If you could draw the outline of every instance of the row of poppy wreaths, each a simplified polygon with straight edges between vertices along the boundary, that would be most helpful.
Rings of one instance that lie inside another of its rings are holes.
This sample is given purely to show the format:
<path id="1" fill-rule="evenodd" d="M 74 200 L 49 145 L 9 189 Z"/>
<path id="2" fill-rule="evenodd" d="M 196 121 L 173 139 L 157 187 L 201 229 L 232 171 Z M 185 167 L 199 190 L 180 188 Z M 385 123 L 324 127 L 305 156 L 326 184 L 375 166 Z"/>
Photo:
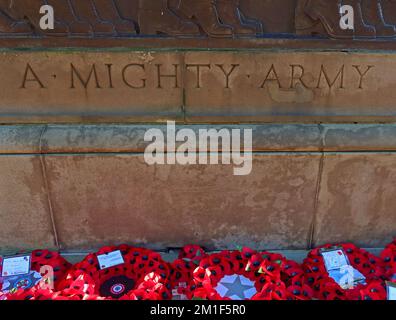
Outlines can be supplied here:
<path id="1" fill-rule="evenodd" d="M 79 263 L 72 265 L 57 253 L 41 250 L 32 251 L 32 269 L 37 271 L 44 265 L 52 266 L 54 271 L 54 289 L 43 288 L 38 284 L 28 289 L 21 289 L 3 295 L 3 299 L 14 300 L 105 300 L 109 299 L 136 300 L 200 299 L 217 300 L 249 299 L 254 300 L 307 300 L 311 299 L 332 300 L 386 300 L 386 288 L 385 281 L 396 281 L 396 238 L 382 253 L 379 258 L 352 244 L 327 245 L 311 250 L 302 265 L 287 259 L 280 254 L 258 251 L 247 248 L 239 250 L 207 254 L 201 247 L 194 245 L 185 246 L 180 252 L 178 259 L 170 263 L 163 260 L 160 254 L 144 248 L 136 248 L 125 245 L 104 247 L 97 252 L 88 255 Z M 343 249 L 351 265 L 365 277 L 365 283 L 356 285 L 353 289 L 344 289 L 333 280 L 327 271 L 322 254 L 323 249 L 335 247 Z M 101 270 L 96 256 L 121 251 L 125 263 Z"/>

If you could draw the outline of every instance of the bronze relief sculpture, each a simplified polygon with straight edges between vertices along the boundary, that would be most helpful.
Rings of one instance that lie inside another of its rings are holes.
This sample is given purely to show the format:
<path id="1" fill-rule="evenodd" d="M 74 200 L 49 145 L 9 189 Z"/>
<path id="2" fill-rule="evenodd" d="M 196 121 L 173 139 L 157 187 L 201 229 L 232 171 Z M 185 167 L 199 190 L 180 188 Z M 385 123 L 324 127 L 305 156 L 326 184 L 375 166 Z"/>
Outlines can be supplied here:
<path id="1" fill-rule="evenodd" d="M 296 32 L 300 35 L 326 35 L 332 38 L 345 38 L 349 39 L 354 38 L 396 37 L 396 31 L 395 26 L 385 22 L 383 6 L 384 2 L 388 2 L 388 5 L 395 5 L 396 10 L 396 0 L 336 0 L 332 1 L 326 0 L 299 0 L 296 11 Z M 339 25 L 340 17 L 340 5 L 352 5 L 355 11 L 354 30 L 342 30 Z"/>
<path id="2" fill-rule="evenodd" d="M 240 0 L 169 0 L 151 1 L 143 0 L 140 7 L 139 22 L 141 33 L 146 34 L 162 34 L 174 36 L 195 36 L 206 35 L 212 37 L 230 37 L 236 35 L 255 35 L 258 29 L 257 23 L 246 20 L 243 20 L 242 14 L 239 7 Z M 159 14 L 162 15 L 161 19 L 157 19 Z"/>
<path id="3" fill-rule="evenodd" d="M 4 33 L 32 35 L 33 34 L 40 34 L 66 36 L 82 36 L 105 35 L 111 36 L 120 35 L 130 35 L 136 33 L 136 23 L 131 19 L 125 18 L 123 14 L 128 8 L 128 2 L 133 5 L 133 2 L 125 0 L 45 0 L 0 0 L 0 32 Z M 55 14 L 55 29 L 42 31 L 39 27 L 39 23 L 41 16 L 39 12 L 41 6 L 47 4 L 53 6 Z"/>
<path id="4" fill-rule="evenodd" d="M 0 0 L 0 37 L 43 37 L 54 36 L 72 38 L 114 38 L 157 37 L 193 38 L 198 37 L 221 38 L 257 38 L 267 36 L 270 28 L 272 38 L 280 35 L 342 39 L 361 39 L 396 38 L 396 0 L 6 0 Z M 355 12 L 355 30 L 341 30 L 339 25 L 341 5 L 352 5 Z M 39 23 L 41 16 L 39 12 L 40 7 L 46 4 L 53 6 L 55 14 L 55 28 L 51 30 L 40 30 Z M 286 7 L 291 7 L 293 11 L 282 15 L 282 19 L 289 19 L 283 25 L 293 25 L 293 30 L 278 27 L 283 23 L 278 19 L 280 6 L 279 1 Z M 260 12 L 265 7 L 268 12 Z"/>
<path id="5" fill-rule="evenodd" d="M 35 34 L 81 36 L 126 36 L 138 33 L 146 35 L 191 36 L 230 37 L 234 35 L 255 35 L 258 29 L 258 22 L 243 18 L 239 5 L 240 0 L 83 0 L 0 0 L 0 32 L 4 34 L 13 34 L 28 35 Z M 38 9 L 45 4 L 53 6 L 55 14 L 55 29 L 42 31 L 39 27 L 40 14 Z M 127 14 L 136 16 L 133 18 L 126 18 Z"/>

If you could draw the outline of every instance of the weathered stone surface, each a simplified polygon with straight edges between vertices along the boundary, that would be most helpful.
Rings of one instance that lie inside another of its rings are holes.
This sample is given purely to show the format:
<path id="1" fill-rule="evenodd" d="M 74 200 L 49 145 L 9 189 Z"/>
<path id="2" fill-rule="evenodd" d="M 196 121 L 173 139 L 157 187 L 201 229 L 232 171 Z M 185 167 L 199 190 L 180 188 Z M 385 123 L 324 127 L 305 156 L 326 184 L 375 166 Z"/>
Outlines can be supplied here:
<path id="1" fill-rule="evenodd" d="M 40 139 L 45 129 L 45 125 L 0 125 L 0 154 L 15 154 L 30 153 L 32 154 L 40 152 Z"/>
<path id="2" fill-rule="evenodd" d="M 140 154 L 118 154 L 44 155 L 46 172 L 57 231 L 63 250 L 90 250 L 105 243 L 125 242 L 146 245 L 159 249 L 181 246 L 186 243 L 195 242 L 216 250 L 243 244 L 257 247 L 275 249 L 303 249 L 308 246 L 311 223 L 315 212 L 314 207 L 316 185 L 318 177 L 320 153 L 255 153 L 252 175 L 237 177 L 232 175 L 232 166 L 147 166 Z M 329 242 L 352 241 L 364 247 L 382 247 L 396 234 L 396 220 L 394 195 L 396 182 L 395 153 L 325 153 L 324 163 L 316 213 L 313 243 L 317 245 Z M 0 208 L 2 224 L 0 231 L 0 240 L 2 251 L 12 251 L 20 248 L 55 247 L 53 232 L 39 156 L 21 155 L 2 155 L 0 159 L 1 176 L 0 183 Z"/>
<path id="3" fill-rule="evenodd" d="M 25 156 L 0 156 L 0 217 L 1 221 L 0 228 L 0 246 L 2 251 L 34 248 L 56 248 L 55 244 L 47 198 L 47 193 L 45 189 L 41 167 L 40 159 L 36 156 Z M 15 253 L 14 250 L 9 253 Z"/>
<path id="4" fill-rule="evenodd" d="M 42 151 L 51 153 L 68 152 L 72 153 L 81 152 L 144 152 L 145 149 L 151 142 L 144 141 L 145 132 L 150 129 L 160 129 L 166 137 L 167 125 L 77 125 L 63 126 L 56 125 L 54 126 L 49 126 L 42 137 Z M 211 129 L 220 130 L 224 128 L 229 130 L 238 129 L 242 131 L 247 129 L 251 129 L 253 139 L 252 143 L 254 151 L 315 151 L 320 149 L 321 139 L 319 126 L 315 125 L 241 125 L 203 125 L 177 125 L 175 129 L 179 130 L 185 128 L 193 129 L 197 136 L 200 129 L 208 130 Z M 221 139 L 218 144 L 221 146 Z"/>
<path id="5" fill-rule="evenodd" d="M 252 52 L 215 53 L 197 52 L 187 52 L 184 64 L 202 64 L 199 74 L 193 66 L 187 71 L 186 80 L 186 121 L 247 121 L 252 122 L 263 121 L 267 122 L 294 121 L 302 122 L 377 121 L 393 122 L 396 115 L 394 104 L 396 93 L 393 89 L 396 84 L 396 78 L 390 71 L 396 63 L 395 56 L 391 54 L 332 53 L 316 52 L 278 52 L 274 53 Z"/>
<path id="6" fill-rule="evenodd" d="M 358 53 L 324 52 L 156 52 L 149 51 L 115 52 L 18 52 L 8 51 L 1 54 L 0 66 L 2 73 L 0 80 L 0 119 L 2 123 L 28 122 L 33 123 L 50 122 L 156 122 L 171 119 L 190 122 L 217 122 L 221 123 L 248 122 L 358 122 L 394 122 L 396 118 L 396 90 L 396 76 L 390 70 L 396 67 L 395 55 L 387 53 L 368 54 Z"/>
<path id="7" fill-rule="evenodd" d="M 358 154 L 327 154 L 324 161 L 323 174 L 321 182 L 314 240 L 316 245 L 330 242 L 351 241 L 361 246 L 372 247 L 382 247 L 396 235 L 396 200 L 395 196 L 396 188 L 396 153 L 370 154 L 359 153 Z"/>
<path id="8" fill-rule="evenodd" d="M 145 131 L 151 128 L 163 128 L 162 126 L 152 125 L 113 125 L 102 124 L 100 125 L 56 125 L 48 126 L 45 134 L 42 139 L 42 147 L 46 152 L 55 153 L 65 152 L 66 153 L 77 153 L 110 152 L 143 152 L 148 144 L 144 140 Z"/>
<path id="9" fill-rule="evenodd" d="M 191 243 L 198 243 L 213 249 L 234 248 L 238 245 L 248 245 L 258 248 L 276 249 L 285 248 L 306 248 L 310 225 L 313 215 L 316 183 L 319 165 L 319 154 L 256 154 L 254 158 L 252 174 L 247 176 L 233 176 L 232 166 L 215 165 L 203 166 L 148 166 L 140 155 L 128 154 L 124 155 L 47 155 L 45 159 L 60 242 L 64 249 L 87 249 L 107 243 L 127 242 L 157 248 L 176 247 Z"/>
<path id="10" fill-rule="evenodd" d="M 179 54 L 142 52 L 134 52 L 122 53 L 118 52 L 106 53 L 82 52 L 78 53 L 72 52 L 61 53 L 57 52 L 16 53 L 2 52 L 0 66 L 2 72 L 0 78 L 0 92 L 1 96 L 0 107 L 0 116 L 1 122 L 65 122 L 118 121 L 122 122 L 147 121 L 166 119 L 182 119 L 182 87 L 179 68 L 182 63 L 182 58 Z"/>
<path id="11" fill-rule="evenodd" d="M 346 151 L 396 151 L 396 124 L 327 124 L 321 126 L 323 134 L 323 141 L 324 149 L 330 151 L 335 151 L 339 150 Z"/>
<path id="12" fill-rule="evenodd" d="M 0 125 L 0 154 L 73 153 L 143 152 L 149 143 L 144 141 L 144 133 L 150 129 L 159 129 L 166 135 L 166 125 L 160 124 L 97 124 L 41 125 L 33 124 L 31 125 Z M 211 125 L 202 124 L 196 125 L 189 124 L 185 125 L 176 125 L 177 130 L 185 128 L 193 129 L 197 134 L 200 129 L 212 129 L 219 130 L 223 128 L 230 129 L 252 129 L 253 134 L 253 151 L 339 151 L 343 152 L 354 151 L 396 151 L 396 125 L 392 124 L 258 124 L 229 125 L 225 124 Z"/>

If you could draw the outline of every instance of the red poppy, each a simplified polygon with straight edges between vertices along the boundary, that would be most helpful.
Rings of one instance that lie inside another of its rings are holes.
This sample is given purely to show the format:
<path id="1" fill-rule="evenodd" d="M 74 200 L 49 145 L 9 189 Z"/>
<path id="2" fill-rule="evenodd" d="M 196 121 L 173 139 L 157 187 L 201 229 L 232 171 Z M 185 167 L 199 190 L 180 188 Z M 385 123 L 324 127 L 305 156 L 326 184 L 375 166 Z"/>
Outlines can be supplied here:
<path id="1" fill-rule="evenodd" d="M 391 243 L 382 251 L 381 256 L 381 257 L 385 264 L 386 273 L 385 275 L 386 279 L 392 281 L 396 282 L 396 238 L 395 238 L 392 243 Z"/>
<path id="2" fill-rule="evenodd" d="M 71 267 L 72 265 L 62 257 L 59 253 L 46 250 L 34 250 L 32 253 L 31 269 L 39 272 L 41 267 L 46 266 L 46 265 L 52 267 L 54 275 L 55 290 L 57 285 L 64 277 L 66 273 Z"/>
<path id="3" fill-rule="evenodd" d="M 193 274 L 193 283 L 191 293 L 191 298 L 195 298 L 213 300 L 229 300 L 236 295 L 242 299 L 263 300 L 311 299 L 311 289 L 304 285 L 304 274 L 301 268 L 295 262 L 288 260 L 281 255 L 267 252 L 258 252 L 249 248 L 244 248 L 240 251 L 224 251 L 212 254 L 202 259 L 198 267 Z"/>
<path id="4" fill-rule="evenodd" d="M 204 250 L 200 247 L 196 245 L 189 245 L 182 248 L 179 253 L 178 259 L 174 260 L 170 265 L 170 283 L 172 291 L 172 297 L 176 298 L 185 299 L 190 295 L 190 290 L 192 285 L 194 289 L 193 278 L 193 271 L 197 268 L 199 263 L 207 256 Z"/>
<path id="5" fill-rule="evenodd" d="M 375 286 L 374 292 L 367 294 L 367 290 L 372 290 L 374 285 L 376 286 L 379 284 L 383 285 L 383 278 L 385 270 L 383 262 L 378 258 L 364 250 L 359 248 L 352 244 L 346 244 L 334 245 L 328 244 L 311 250 L 308 255 L 303 264 L 303 268 L 305 272 L 305 280 L 307 285 L 311 287 L 315 298 L 323 300 L 358 300 L 362 298 L 363 293 L 374 300 L 378 300 L 385 299 L 384 291 Z M 351 289 L 343 289 L 334 279 L 330 277 L 325 266 L 323 258 L 321 253 L 321 249 L 335 249 L 342 248 L 346 255 L 352 267 L 357 270 L 365 276 L 366 285 L 360 284 Z"/>
<path id="6" fill-rule="evenodd" d="M 359 299 L 362 300 L 382 300 L 387 296 L 386 289 L 384 282 L 377 281 L 373 281 L 368 285 L 360 290 L 359 291 Z"/>
<path id="7" fill-rule="evenodd" d="M 68 273 L 65 280 L 60 284 L 63 295 L 88 299 L 95 297 L 113 299 L 146 299 L 150 298 L 161 299 L 171 299 L 169 280 L 170 272 L 168 264 L 164 261 L 159 254 L 147 249 L 130 247 L 126 245 L 120 246 L 110 246 L 101 248 L 97 253 L 90 254 L 81 262 L 76 264 Z M 124 262 L 123 264 L 103 269 L 99 267 L 97 256 L 118 250 L 121 252 Z"/>
<path id="8" fill-rule="evenodd" d="M 201 247 L 197 245 L 186 245 L 180 250 L 178 258 L 181 259 L 187 259 L 197 264 L 206 256 L 206 254 L 205 250 Z"/>

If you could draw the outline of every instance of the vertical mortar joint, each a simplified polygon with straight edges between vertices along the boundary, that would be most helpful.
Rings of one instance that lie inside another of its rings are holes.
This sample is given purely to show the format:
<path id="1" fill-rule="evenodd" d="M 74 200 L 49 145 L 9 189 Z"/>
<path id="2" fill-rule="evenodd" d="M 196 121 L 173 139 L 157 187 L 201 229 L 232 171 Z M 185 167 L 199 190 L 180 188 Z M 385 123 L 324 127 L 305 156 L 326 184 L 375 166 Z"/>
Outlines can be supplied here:
<path id="1" fill-rule="evenodd" d="M 320 144 L 319 148 L 320 156 L 316 186 L 315 190 L 314 207 L 314 211 L 311 223 L 309 230 L 308 243 L 308 251 L 315 247 L 315 232 L 319 207 L 319 197 L 320 195 L 324 163 L 325 151 L 325 128 L 320 124 L 318 124 L 318 127 L 320 139 Z"/>
<path id="2" fill-rule="evenodd" d="M 44 125 L 43 129 L 40 134 L 39 143 L 39 156 L 44 184 L 48 208 L 50 215 L 52 229 L 55 243 L 55 245 L 59 251 L 61 249 L 59 241 L 58 234 L 55 222 L 55 218 L 54 214 L 49 185 L 46 166 L 44 153 L 43 148 L 43 138 L 48 128 L 48 125 Z"/>

